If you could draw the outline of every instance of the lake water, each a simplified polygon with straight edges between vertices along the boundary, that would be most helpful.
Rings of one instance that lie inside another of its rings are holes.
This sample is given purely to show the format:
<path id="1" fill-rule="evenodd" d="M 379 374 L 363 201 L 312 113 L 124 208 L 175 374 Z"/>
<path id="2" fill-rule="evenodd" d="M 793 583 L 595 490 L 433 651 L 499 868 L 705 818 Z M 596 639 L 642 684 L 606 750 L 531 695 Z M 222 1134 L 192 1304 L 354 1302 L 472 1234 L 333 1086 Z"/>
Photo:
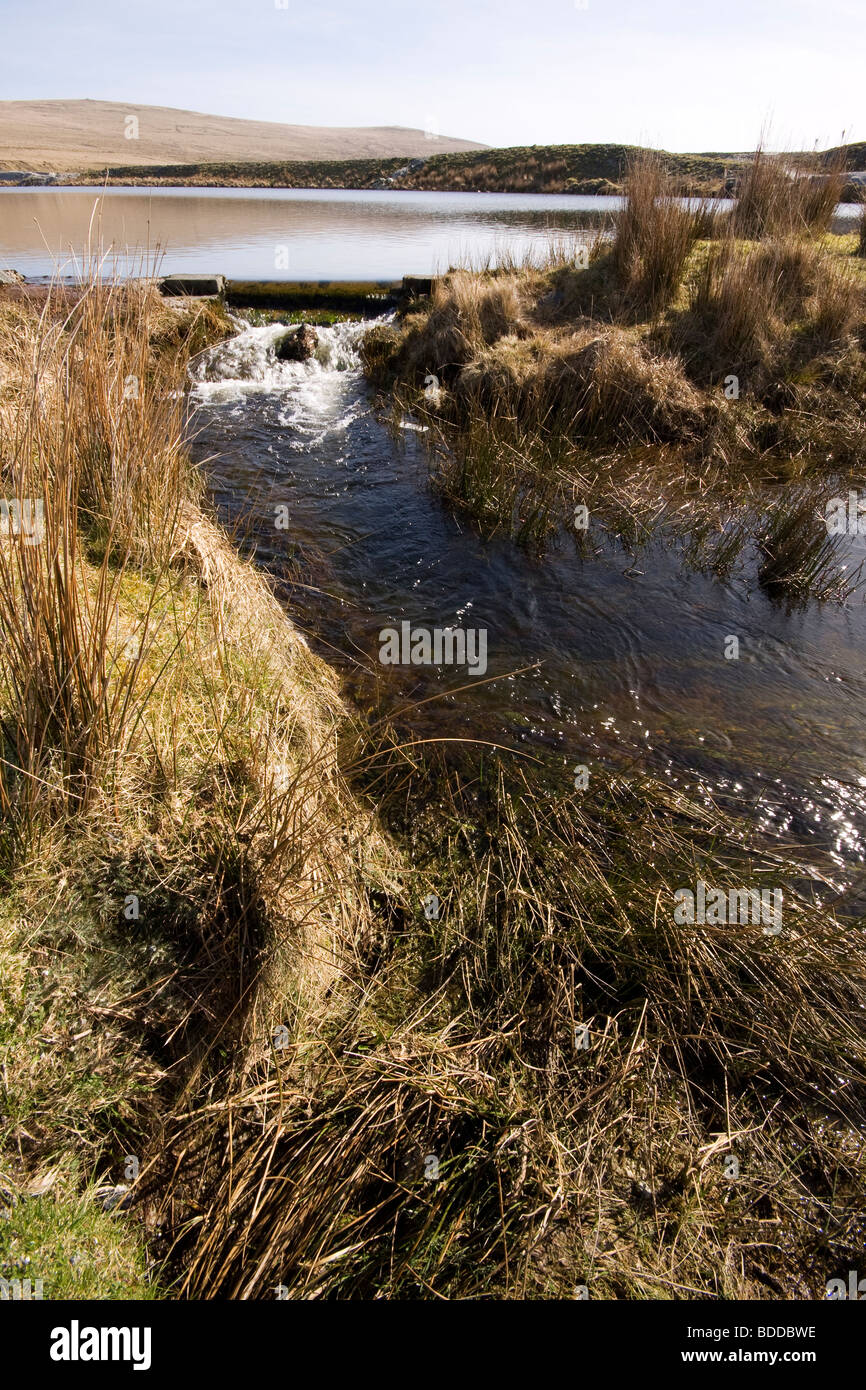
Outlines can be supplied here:
<path id="1" fill-rule="evenodd" d="M 161 255 L 161 270 L 226 274 L 229 278 L 279 280 L 395 280 L 407 274 L 428 275 L 458 262 L 494 260 L 504 247 L 518 255 L 542 250 L 555 240 L 584 233 L 621 204 L 618 198 L 560 195 L 323 190 L 147 188 L 16 188 L 0 190 L 0 266 L 14 268 L 29 276 L 75 275 L 91 233 L 94 245 L 115 248 L 120 273 L 139 273 L 141 250 Z M 854 204 L 837 209 L 843 223 L 858 213 Z"/>
<path id="2" fill-rule="evenodd" d="M 235 279 L 302 280 L 396 280 L 406 274 L 428 275 L 459 260 L 493 258 L 505 246 L 520 255 L 586 228 L 619 203 L 618 199 L 514 194 L 218 189 L 15 189 L 0 190 L 0 262 L 30 276 L 75 275 L 73 252 L 80 262 L 92 225 L 95 242 L 117 249 L 121 274 L 138 269 L 137 255 L 127 256 L 125 249 L 161 251 L 163 271 L 223 273 Z"/>

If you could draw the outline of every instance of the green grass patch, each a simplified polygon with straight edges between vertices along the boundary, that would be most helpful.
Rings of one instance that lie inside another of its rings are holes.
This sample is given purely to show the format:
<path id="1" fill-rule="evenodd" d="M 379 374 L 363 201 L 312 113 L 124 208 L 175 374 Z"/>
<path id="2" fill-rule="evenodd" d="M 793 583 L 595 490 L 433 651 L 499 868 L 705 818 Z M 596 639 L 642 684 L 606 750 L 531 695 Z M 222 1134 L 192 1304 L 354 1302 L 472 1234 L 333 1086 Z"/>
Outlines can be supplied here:
<path id="1" fill-rule="evenodd" d="M 160 1289 L 148 1273 L 147 1257 L 139 1220 L 119 1210 L 105 1211 L 104 1200 L 92 1187 L 81 1188 L 78 1174 L 71 1167 L 43 1194 L 0 1192 L 0 1277 L 10 1282 L 30 1280 L 30 1296 L 50 1300 L 149 1300 L 160 1296 Z"/>

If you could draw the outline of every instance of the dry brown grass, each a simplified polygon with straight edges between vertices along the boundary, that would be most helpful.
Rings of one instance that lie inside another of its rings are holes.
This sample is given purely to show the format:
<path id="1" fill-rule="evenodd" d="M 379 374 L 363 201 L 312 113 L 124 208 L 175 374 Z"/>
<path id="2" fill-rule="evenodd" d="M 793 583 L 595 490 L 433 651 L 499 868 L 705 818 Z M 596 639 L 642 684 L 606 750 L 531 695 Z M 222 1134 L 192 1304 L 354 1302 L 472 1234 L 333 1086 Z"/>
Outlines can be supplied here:
<path id="1" fill-rule="evenodd" d="M 814 357 L 842 342 L 863 321 L 865 298 L 862 284 L 842 260 L 818 243 L 790 236 L 753 247 L 727 239 L 711 249 L 692 293 L 691 306 L 694 322 L 685 317 L 680 324 L 680 342 L 700 369 L 716 381 L 730 373 L 760 373 L 760 382 L 790 366 L 793 360 Z"/>
<path id="2" fill-rule="evenodd" d="M 770 154 L 760 147 L 740 180 L 735 206 L 731 218 L 731 229 L 734 236 L 750 239 L 827 231 L 846 182 L 846 174 L 841 166 L 809 170 L 800 163 L 794 166 L 784 156 Z"/>
<path id="3" fill-rule="evenodd" d="M 355 1007 L 332 1018 L 319 1047 L 302 1038 L 266 1059 L 229 1101 L 190 1112 L 169 1139 L 170 1163 L 184 1159 L 187 1199 L 198 1220 L 176 1238 L 187 1269 L 183 1292 L 197 1297 L 270 1297 L 279 1285 L 289 1298 L 571 1298 L 580 1282 L 596 1297 L 821 1298 L 825 1281 L 853 1258 L 864 1175 L 856 1129 L 862 1115 L 866 1054 L 859 1008 L 865 973 L 857 929 L 786 887 L 784 939 L 770 940 L 757 930 L 678 929 L 669 917 L 674 888 L 700 872 L 719 882 L 779 883 L 787 867 L 741 839 L 716 807 L 698 806 L 670 788 L 614 781 L 596 798 L 563 796 L 512 769 L 446 771 L 436 793 L 435 759 L 383 745 L 394 818 L 405 832 L 434 795 L 440 829 L 414 866 L 444 901 L 439 921 L 424 926 L 410 902 L 376 969 L 349 984 Z M 731 1155 L 740 1163 L 737 1182 L 723 1174 Z M 575 1030 L 586 1024 L 592 1044 L 582 1051 Z M 370 772 L 382 790 L 382 760 Z M 721 826 L 734 836 L 720 847 Z"/>
<path id="4" fill-rule="evenodd" d="M 642 317 L 655 315 L 667 307 L 679 289 L 687 259 L 698 235 L 708 233 L 707 215 L 683 206 L 674 195 L 673 186 L 660 159 L 644 155 L 628 166 L 625 183 L 625 208 L 617 215 L 612 261 L 626 308 Z"/>
<path id="5" fill-rule="evenodd" d="M 453 271 L 436 283 L 432 302 L 415 304 L 397 323 L 373 328 L 362 350 L 369 375 L 381 386 L 396 386 L 404 408 L 420 409 L 436 440 L 434 477 L 445 495 L 490 530 L 507 530 L 534 546 L 557 529 L 570 474 L 585 487 L 588 472 L 580 453 L 594 447 L 617 450 L 626 474 L 630 449 L 641 448 L 638 487 L 613 482 L 606 466 L 600 471 L 616 496 L 657 497 L 648 515 L 670 519 L 658 495 L 682 490 L 675 507 L 684 524 L 703 534 L 696 515 L 713 491 L 717 506 L 738 507 L 755 524 L 754 488 L 788 468 L 798 476 L 852 465 L 861 450 L 866 428 L 862 402 L 866 371 L 866 288 L 845 243 L 821 234 L 837 200 L 838 171 L 792 178 L 781 160 L 758 152 L 746 175 L 733 215 L 680 207 L 660 161 L 644 158 L 631 168 L 628 201 L 610 238 L 597 236 L 586 267 L 562 254 L 549 266 L 509 264 L 506 271 Z M 646 532 L 643 501 L 636 512 L 616 504 L 616 531 Z M 680 448 L 679 485 L 665 457 L 651 458 L 646 445 Z M 415 396 L 432 372 L 441 389 Z M 747 223 L 763 235 L 747 241 L 737 230 Z"/>
<path id="6" fill-rule="evenodd" d="M 240 559 L 198 505 L 200 485 L 187 460 L 183 392 L 187 351 L 198 341 L 194 314 L 179 335 L 177 315 L 147 291 L 93 282 L 75 306 L 48 301 L 40 318 L 24 305 L 7 314 L 3 351 L 2 496 L 42 502 L 45 532 L 30 545 L 25 535 L 0 538 L 0 797 L 2 808 L 0 919 L 14 898 L 14 929 L 0 936 L 4 970 L 37 956 L 65 1001 L 59 1017 L 90 1018 L 98 1066 L 84 1075 L 76 1058 L 60 1058 L 49 1088 L 32 1066 L 34 1015 L 26 990 L 12 992 L 3 1020 L 9 1115 L 0 1126 L 3 1160 L 20 1173 L 47 1157 L 79 1161 L 83 1179 L 123 1152 L 149 1153 L 170 1103 L 211 1087 L 230 1045 L 241 1077 L 268 1051 L 274 1017 L 312 1038 L 377 931 L 370 893 L 387 871 L 392 852 L 340 772 L 349 722 L 332 675 L 289 623 L 262 576 Z M 123 919 L 129 892 L 141 903 L 141 921 Z M 100 1097 L 85 1119 L 83 1094 Z"/>
<path id="7" fill-rule="evenodd" d="M 6 498 L 44 513 L 44 537 L 35 543 L 23 535 L 0 544 L 0 612 L 5 638 L 0 658 L 0 678 L 7 715 L 4 732 L 8 752 L 0 770 L 0 800 L 14 824 L 16 807 L 29 825 L 49 782 L 62 806 L 87 808 L 112 759 L 122 757 L 144 684 L 142 655 L 125 658 L 118 649 L 118 599 L 126 568 L 147 559 L 159 576 L 170 556 L 180 508 L 193 493 L 194 483 L 182 452 L 183 404 L 175 389 L 177 376 L 153 365 L 146 333 L 129 330 L 129 319 L 148 315 L 151 291 L 144 288 L 103 290 L 92 284 L 70 311 L 55 312 L 50 298 L 39 320 L 20 321 L 5 348 L 8 387 L 3 404 L 4 427 L 0 473 Z M 146 648 L 150 617 L 146 612 L 138 631 L 125 639 Z"/>
<path id="8" fill-rule="evenodd" d="M 578 439 L 629 446 L 637 442 L 692 439 L 705 429 L 707 408 L 695 386 L 689 382 L 676 355 L 650 350 L 633 330 L 613 325 L 583 324 L 572 332 L 543 328 L 499 334 L 490 342 L 477 335 L 474 353 L 455 376 L 454 363 L 447 364 L 440 329 L 444 317 L 453 322 L 447 308 L 431 312 L 432 334 L 411 331 L 405 348 L 395 344 L 403 362 L 417 362 L 416 373 L 431 369 L 442 382 L 452 381 L 452 391 L 431 398 L 435 409 L 464 426 L 478 416 L 502 423 L 510 421 L 522 429 L 544 428 Z M 386 353 L 395 349 L 394 338 L 384 345 Z M 447 287 L 440 290 L 440 303 L 449 292 Z"/>
<path id="9" fill-rule="evenodd" d="M 559 339 L 543 371 L 544 402 L 562 419 L 569 419 L 569 433 L 606 443 L 612 441 L 628 446 L 636 442 L 676 440 L 684 443 L 702 430 L 705 410 L 698 391 L 688 381 L 676 356 L 651 352 L 629 331 L 612 327 L 600 335 L 585 331 L 571 339 Z"/>
<path id="10" fill-rule="evenodd" d="M 404 346 L 404 359 L 409 370 L 421 368 L 432 371 L 443 380 L 453 380 L 460 367 L 471 361 L 476 354 L 505 336 L 521 331 L 522 315 L 518 276 L 505 274 L 489 278 L 461 269 L 436 282 L 429 312 L 425 317 L 422 332 L 416 341 L 410 331 Z"/>

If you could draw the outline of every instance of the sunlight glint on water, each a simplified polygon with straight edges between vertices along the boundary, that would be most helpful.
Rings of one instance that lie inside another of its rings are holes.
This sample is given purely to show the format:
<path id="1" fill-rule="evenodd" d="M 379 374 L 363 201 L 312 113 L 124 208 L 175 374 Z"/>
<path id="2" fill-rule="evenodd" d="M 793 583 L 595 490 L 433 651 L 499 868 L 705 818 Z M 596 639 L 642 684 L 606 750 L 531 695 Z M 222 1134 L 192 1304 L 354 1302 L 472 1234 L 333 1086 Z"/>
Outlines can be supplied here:
<path id="1" fill-rule="evenodd" d="M 673 551 L 653 544 L 642 554 L 639 577 L 616 545 L 584 564 L 566 536 L 538 563 L 504 539 L 486 542 L 449 514 L 429 486 L 423 434 L 388 430 L 361 372 L 357 348 L 364 324 L 340 324 L 320 330 L 317 357 L 306 363 L 277 363 L 273 348 L 286 327 L 248 328 L 201 360 L 196 370 L 197 457 L 206 458 L 213 495 L 224 521 L 238 528 L 260 560 L 279 580 L 291 613 L 329 659 L 342 667 L 362 699 L 371 691 L 366 669 L 396 702 L 442 695 L 416 713 L 414 726 L 427 735 L 476 736 L 560 758 L 565 769 L 576 761 L 614 766 L 633 759 L 700 795 L 702 786 L 747 811 L 768 831 L 821 852 L 832 871 L 862 863 L 866 790 L 866 742 L 859 713 L 866 693 L 862 656 L 866 625 L 863 604 L 811 606 L 791 615 L 739 580 L 727 583 L 683 569 Z M 431 668 L 383 668 L 377 665 L 378 632 L 405 619 L 433 627 L 463 623 L 488 629 L 489 671 L 502 678 L 453 698 L 447 691 L 464 683 L 465 673 Z M 722 659 L 723 636 L 732 630 L 743 635 L 743 659 L 733 664 Z M 276 529 L 279 507 L 288 508 L 289 530 Z M 518 676 L 511 673 L 538 661 L 540 669 Z"/>

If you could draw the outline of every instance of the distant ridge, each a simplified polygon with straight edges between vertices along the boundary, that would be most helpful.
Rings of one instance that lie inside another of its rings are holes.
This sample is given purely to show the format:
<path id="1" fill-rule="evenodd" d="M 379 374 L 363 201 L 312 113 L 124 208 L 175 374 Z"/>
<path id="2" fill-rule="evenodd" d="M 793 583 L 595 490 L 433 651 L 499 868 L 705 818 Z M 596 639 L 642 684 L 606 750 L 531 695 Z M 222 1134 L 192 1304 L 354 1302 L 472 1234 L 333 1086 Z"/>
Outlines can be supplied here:
<path id="1" fill-rule="evenodd" d="M 411 158 L 488 148 L 480 143 L 402 127 L 322 127 L 261 122 L 148 105 L 87 100 L 38 100 L 30 101 L 0 101 L 0 169 L 69 172 L 109 165 L 158 165 L 214 161 L 286 161 Z M 126 131 L 137 132 L 137 138 L 128 138 Z"/>
<path id="2" fill-rule="evenodd" d="M 336 189 L 608 195 L 622 195 L 628 162 L 643 154 L 657 155 L 674 182 L 672 186 L 682 195 L 713 197 L 732 192 L 751 155 L 740 153 L 693 154 L 644 149 L 618 144 L 569 145 L 496 148 L 435 154 L 417 160 L 404 158 L 249 162 L 210 162 L 158 165 L 119 165 L 109 168 L 106 181 L 113 186 L 167 186 L 310 189 Z M 806 170 L 839 167 L 850 172 L 840 200 L 859 203 L 863 191 L 866 145 L 854 144 L 821 153 L 792 152 L 785 160 Z M 72 183 L 101 182 L 106 169 L 59 176 Z"/>

